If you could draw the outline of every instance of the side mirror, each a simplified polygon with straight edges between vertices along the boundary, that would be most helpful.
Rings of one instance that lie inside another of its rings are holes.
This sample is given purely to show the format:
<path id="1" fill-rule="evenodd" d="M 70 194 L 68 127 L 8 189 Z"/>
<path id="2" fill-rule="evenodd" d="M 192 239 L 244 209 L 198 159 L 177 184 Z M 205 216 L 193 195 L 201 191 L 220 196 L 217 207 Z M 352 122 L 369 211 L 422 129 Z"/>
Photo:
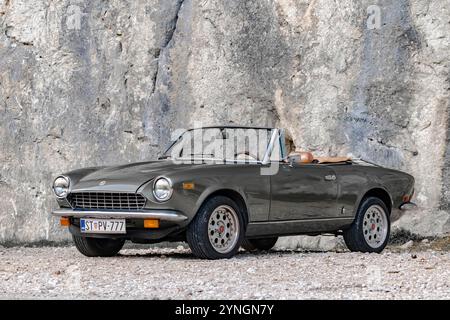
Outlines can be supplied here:
<path id="1" fill-rule="evenodd" d="M 296 163 L 306 164 L 313 163 L 314 159 L 313 155 L 309 152 L 298 152 L 291 154 L 289 157 L 289 163 L 293 165 L 294 161 Z"/>

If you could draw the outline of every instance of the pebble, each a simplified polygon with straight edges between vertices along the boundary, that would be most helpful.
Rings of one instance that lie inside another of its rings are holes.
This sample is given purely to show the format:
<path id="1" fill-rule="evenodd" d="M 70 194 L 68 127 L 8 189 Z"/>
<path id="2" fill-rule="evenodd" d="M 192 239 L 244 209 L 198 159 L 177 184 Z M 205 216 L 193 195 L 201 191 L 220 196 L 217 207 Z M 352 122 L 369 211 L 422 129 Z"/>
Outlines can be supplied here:
<path id="1" fill-rule="evenodd" d="M 402 249 L 407 249 L 411 248 L 414 244 L 414 242 L 415 241 L 411 240 L 409 241 L 399 247 Z"/>
<path id="2" fill-rule="evenodd" d="M 46 247 L 31 248 L 0 248 L 2 255 L 0 278 L 0 299 L 209 299 L 379 299 L 450 299 L 450 261 L 448 252 L 424 251 L 410 252 L 386 251 L 382 254 L 367 254 L 344 252 L 285 252 L 275 251 L 247 253 L 243 251 L 231 259 L 209 261 L 194 258 L 188 248 L 175 248 L 123 249 L 120 256 L 109 258 L 85 258 L 73 247 L 50 248 Z"/>

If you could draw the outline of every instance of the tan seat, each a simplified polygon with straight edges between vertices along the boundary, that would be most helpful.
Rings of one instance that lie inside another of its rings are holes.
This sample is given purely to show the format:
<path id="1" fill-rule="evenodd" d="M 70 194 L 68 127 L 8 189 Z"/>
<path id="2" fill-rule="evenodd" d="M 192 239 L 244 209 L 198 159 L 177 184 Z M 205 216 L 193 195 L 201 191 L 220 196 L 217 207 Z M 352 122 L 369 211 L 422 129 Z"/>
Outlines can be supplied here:
<path id="1" fill-rule="evenodd" d="M 351 161 L 351 158 L 349 157 L 318 157 L 314 159 L 315 162 L 320 163 L 337 163 Z"/>
<path id="2" fill-rule="evenodd" d="M 301 152 L 295 151 L 297 152 L 292 152 L 289 156 L 290 158 L 294 158 L 296 163 L 300 163 L 303 164 L 308 163 L 312 163 L 314 159 L 314 156 L 309 152 Z"/>

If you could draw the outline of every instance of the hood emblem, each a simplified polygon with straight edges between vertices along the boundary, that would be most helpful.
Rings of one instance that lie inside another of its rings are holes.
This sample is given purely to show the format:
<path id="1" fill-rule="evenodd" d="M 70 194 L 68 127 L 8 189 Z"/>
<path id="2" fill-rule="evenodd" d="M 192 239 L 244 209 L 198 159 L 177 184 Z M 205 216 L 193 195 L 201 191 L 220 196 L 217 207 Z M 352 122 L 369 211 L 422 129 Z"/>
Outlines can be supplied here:
<path id="1" fill-rule="evenodd" d="M 99 186 L 102 186 L 106 184 L 106 181 L 102 180 L 104 181 L 100 181 L 99 184 Z"/>

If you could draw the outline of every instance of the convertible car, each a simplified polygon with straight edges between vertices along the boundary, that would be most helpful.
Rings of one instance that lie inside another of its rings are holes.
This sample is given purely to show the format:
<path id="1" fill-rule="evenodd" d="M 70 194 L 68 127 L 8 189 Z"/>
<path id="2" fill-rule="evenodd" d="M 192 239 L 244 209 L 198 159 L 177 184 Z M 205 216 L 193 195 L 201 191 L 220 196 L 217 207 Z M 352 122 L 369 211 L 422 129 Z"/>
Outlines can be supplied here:
<path id="1" fill-rule="evenodd" d="M 411 201 L 414 191 L 414 179 L 411 175 L 357 159 L 343 158 L 317 158 L 308 152 L 296 152 L 291 150 L 284 130 L 275 128 L 237 127 L 221 126 L 187 130 L 176 139 L 158 160 L 117 166 L 84 168 L 60 175 L 54 180 L 53 187 L 59 206 L 52 214 L 60 218 L 61 226 L 68 226 L 78 251 L 87 256 L 113 256 L 119 252 L 127 240 L 137 243 L 154 243 L 164 241 L 187 241 L 195 257 L 211 259 L 229 258 L 236 254 L 241 246 L 248 250 L 268 250 L 273 247 L 279 236 L 332 234 L 342 235 L 350 251 L 381 252 L 388 242 L 391 218 L 397 213 L 415 206 Z M 204 139 L 196 146 L 197 137 L 209 136 L 207 144 Z"/>

